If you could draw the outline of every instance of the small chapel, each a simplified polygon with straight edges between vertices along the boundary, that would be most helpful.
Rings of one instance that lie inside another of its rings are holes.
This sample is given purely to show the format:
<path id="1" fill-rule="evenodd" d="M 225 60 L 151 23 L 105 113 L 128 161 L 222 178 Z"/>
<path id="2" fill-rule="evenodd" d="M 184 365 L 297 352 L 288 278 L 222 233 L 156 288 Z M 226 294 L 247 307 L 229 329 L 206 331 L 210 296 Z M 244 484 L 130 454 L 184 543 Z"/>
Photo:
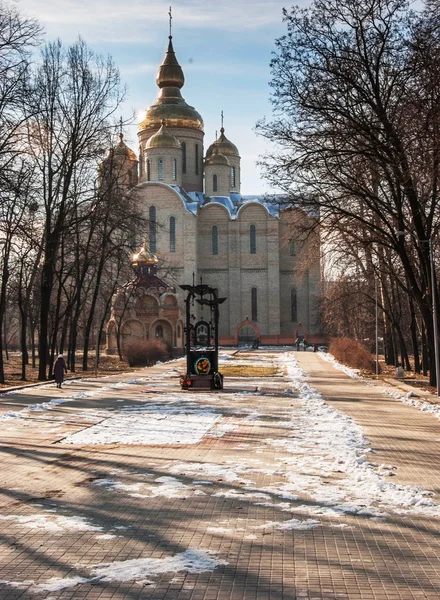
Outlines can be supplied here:
<path id="1" fill-rule="evenodd" d="M 139 270 L 153 264 L 163 286 L 154 288 L 144 279 L 136 295 L 138 304 L 149 308 L 137 310 L 135 305 L 124 318 L 125 341 L 135 334 L 137 339 L 163 336 L 177 348 L 183 347 L 182 311 L 184 296 L 178 285 L 202 282 L 217 289 L 220 296 L 227 298 L 220 313 L 219 342 L 223 345 L 247 344 L 257 340 L 262 344 L 289 345 L 299 338 L 311 343 L 323 342 L 319 324 L 319 306 L 321 277 L 319 236 L 316 232 L 304 239 L 294 236 L 299 223 L 314 218 L 299 207 L 286 202 L 278 196 L 241 195 L 240 177 L 241 161 L 239 149 L 227 136 L 222 122 L 219 136 L 204 150 L 204 126 L 202 115 L 181 96 L 186 78 L 174 52 L 172 35 L 157 74 L 158 98 L 147 108 L 138 130 L 139 157 L 124 144 L 123 137 L 113 151 L 122 170 L 127 193 L 134 195 L 148 221 L 144 244 L 133 260 L 138 279 L 143 277 Z M 108 351 L 114 351 L 114 330 L 118 299 L 116 294 L 108 332 Z M 152 318 L 145 321 L 146 310 Z"/>

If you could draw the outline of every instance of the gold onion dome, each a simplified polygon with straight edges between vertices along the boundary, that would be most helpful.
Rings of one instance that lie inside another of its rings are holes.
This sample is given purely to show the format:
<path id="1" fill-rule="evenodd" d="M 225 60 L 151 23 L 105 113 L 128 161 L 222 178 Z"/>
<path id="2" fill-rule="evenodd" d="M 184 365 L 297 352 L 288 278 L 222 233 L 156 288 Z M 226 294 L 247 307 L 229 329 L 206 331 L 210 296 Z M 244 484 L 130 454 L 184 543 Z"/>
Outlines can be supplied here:
<path id="1" fill-rule="evenodd" d="M 134 254 L 132 257 L 132 262 L 133 266 L 149 265 L 154 265 L 158 263 L 158 257 L 152 253 L 149 249 L 147 245 L 146 245 L 140 249 L 138 253 Z"/>
<path id="2" fill-rule="evenodd" d="M 182 96 L 180 90 L 183 86 L 185 81 L 183 73 L 175 55 L 172 43 L 172 38 L 170 35 L 168 48 L 162 64 L 159 69 L 156 79 L 160 92 L 157 101 L 146 110 L 146 114 L 144 119 L 140 124 L 140 130 L 153 129 L 159 129 L 163 119 L 169 127 L 187 128 L 196 129 L 203 131 L 204 126 L 202 117 L 192 106 L 188 105 Z"/>
<path id="3" fill-rule="evenodd" d="M 113 148 L 113 153 L 115 157 L 120 157 L 127 158 L 133 161 L 137 161 L 137 158 L 134 152 L 124 143 L 123 138 L 124 137 L 122 133 L 119 134 L 120 139 L 119 143 Z"/>
<path id="4" fill-rule="evenodd" d="M 155 148 L 171 148 L 180 149 L 181 145 L 180 141 L 173 135 L 168 130 L 165 125 L 165 120 L 162 120 L 162 124 L 160 128 L 148 141 L 146 145 L 146 149 Z"/>
<path id="5" fill-rule="evenodd" d="M 228 140 L 224 134 L 224 126 L 220 130 L 220 135 L 216 141 L 208 147 L 206 154 L 206 158 L 210 157 L 214 150 L 215 146 L 217 146 L 220 153 L 226 156 L 235 156 L 239 157 L 239 152 L 237 147 L 229 140 Z"/>
<path id="6" fill-rule="evenodd" d="M 205 159 L 205 166 L 229 166 L 230 164 L 226 156 L 219 152 L 218 146 L 215 146 L 212 154 Z"/>

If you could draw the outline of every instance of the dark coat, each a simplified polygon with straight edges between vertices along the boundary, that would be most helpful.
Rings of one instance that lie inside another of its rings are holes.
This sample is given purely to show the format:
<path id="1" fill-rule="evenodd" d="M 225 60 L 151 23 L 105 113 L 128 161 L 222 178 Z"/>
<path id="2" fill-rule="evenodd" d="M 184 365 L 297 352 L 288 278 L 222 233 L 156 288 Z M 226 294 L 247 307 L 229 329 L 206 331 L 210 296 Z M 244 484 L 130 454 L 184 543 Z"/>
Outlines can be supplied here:
<path id="1" fill-rule="evenodd" d="M 62 383 L 64 378 L 64 373 L 68 371 L 67 370 L 66 364 L 64 358 L 58 358 L 55 363 L 54 368 L 54 375 L 56 383 L 58 384 Z"/>

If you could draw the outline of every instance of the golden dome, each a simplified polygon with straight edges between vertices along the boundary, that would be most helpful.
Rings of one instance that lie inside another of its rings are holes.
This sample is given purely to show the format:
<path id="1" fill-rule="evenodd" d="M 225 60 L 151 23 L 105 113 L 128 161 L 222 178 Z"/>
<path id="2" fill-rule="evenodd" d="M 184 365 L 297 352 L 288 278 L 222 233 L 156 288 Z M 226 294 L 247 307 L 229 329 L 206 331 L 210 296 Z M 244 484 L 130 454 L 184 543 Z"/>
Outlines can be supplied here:
<path id="1" fill-rule="evenodd" d="M 156 79 L 160 92 L 156 103 L 147 108 L 145 118 L 140 124 L 140 130 L 152 129 L 159 129 L 164 119 L 169 127 L 188 128 L 203 131 L 204 126 L 202 117 L 193 107 L 187 104 L 181 94 L 180 89 L 184 84 L 184 75 L 175 55 L 172 43 L 172 37 L 170 36 L 168 49 L 166 53 L 162 64 L 159 69 Z"/>
<path id="2" fill-rule="evenodd" d="M 219 148 L 214 143 L 214 148 L 212 154 L 205 159 L 205 166 L 231 166 L 226 156 L 219 152 Z"/>
<path id="3" fill-rule="evenodd" d="M 165 121 L 163 119 L 161 127 L 148 141 L 146 145 L 146 149 L 155 148 L 171 148 L 180 149 L 181 145 L 180 141 L 173 135 L 169 131 L 165 126 Z"/>
<path id="4" fill-rule="evenodd" d="M 137 161 L 136 154 L 124 143 L 123 138 L 124 137 L 122 133 L 119 134 L 120 141 L 114 148 L 110 148 L 103 162 L 107 162 L 113 154 L 113 158 L 117 160 L 121 159 L 126 160 Z"/>
<path id="5" fill-rule="evenodd" d="M 172 43 L 172 38 L 170 35 L 168 49 L 165 55 L 163 62 L 159 68 L 156 78 L 156 83 L 159 88 L 172 87 L 182 88 L 185 81 L 182 69 L 175 55 Z"/>
<path id="6" fill-rule="evenodd" d="M 132 263 L 134 267 L 138 266 L 152 264 L 150 265 L 154 265 L 158 263 L 158 259 L 149 249 L 147 245 L 146 245 L 140 249 L 138 253 L 134 254 L 132 257 Z"/>
<path id="7" fill-rule="evenodd" d="M 236 146 L 229 140 L 228 140 L 224 134 L 224 129 L 223 126 L 220 130 L 220 135 L 218 139 L 214 143 L 209 146 L 206 153 L 206 158 L 210 157 L 214 150 L 216 144 L 220 153 L 226 156 L 235 156 L 239 157 L 239 152 Z"/>

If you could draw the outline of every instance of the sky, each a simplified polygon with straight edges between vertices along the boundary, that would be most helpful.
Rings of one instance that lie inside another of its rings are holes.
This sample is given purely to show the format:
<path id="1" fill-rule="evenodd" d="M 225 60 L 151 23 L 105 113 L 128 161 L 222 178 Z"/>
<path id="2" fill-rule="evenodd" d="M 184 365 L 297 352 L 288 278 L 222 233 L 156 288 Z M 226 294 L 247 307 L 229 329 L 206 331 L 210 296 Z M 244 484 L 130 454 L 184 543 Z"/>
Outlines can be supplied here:
<path id="1" fill-rule="evenodd" d="M 238 147 L 242 160 L 242 194 L 267 193 L 270 189 L 261 176 L 256 162 L 267 148 L 267 142 L 253 132 L 257 120 L 271 115 L 270 96 L 270 62 L 275 40 L 286 32 L 282 18 L 283 1 L 279 0 L 175 0 L 172 5 L 173 42 L 176 55 L 184 71 L 186 82 L 181 94 L 202 115 L 205 125 L 205 149 L 215 140 L 215 132 L 220 129 L 220 116 L 223 109 L 226 136 Z M 158 91 L 155 81 L 155 75 L 167 48 L 169 23 L 168 16 L 170 0 L 131 0 L 127 2 L 114 0 L 18 0 L 16 4 L 20 12 L 37 18 L 45 29 L 47 41 L 60 37 L 64 43 L 70 43 L 80 36 L 97 52 L 112 55 L 128 88 L 127 96 L 121 114 L 125 120 L 135 113 L 138 122 L 147 107 L 154 102 Z M 126 140 L 137 153 L 136 124 L 127 129 Z M 309 0 L 301 0 L 300 4 L 309 4 Z"/>

